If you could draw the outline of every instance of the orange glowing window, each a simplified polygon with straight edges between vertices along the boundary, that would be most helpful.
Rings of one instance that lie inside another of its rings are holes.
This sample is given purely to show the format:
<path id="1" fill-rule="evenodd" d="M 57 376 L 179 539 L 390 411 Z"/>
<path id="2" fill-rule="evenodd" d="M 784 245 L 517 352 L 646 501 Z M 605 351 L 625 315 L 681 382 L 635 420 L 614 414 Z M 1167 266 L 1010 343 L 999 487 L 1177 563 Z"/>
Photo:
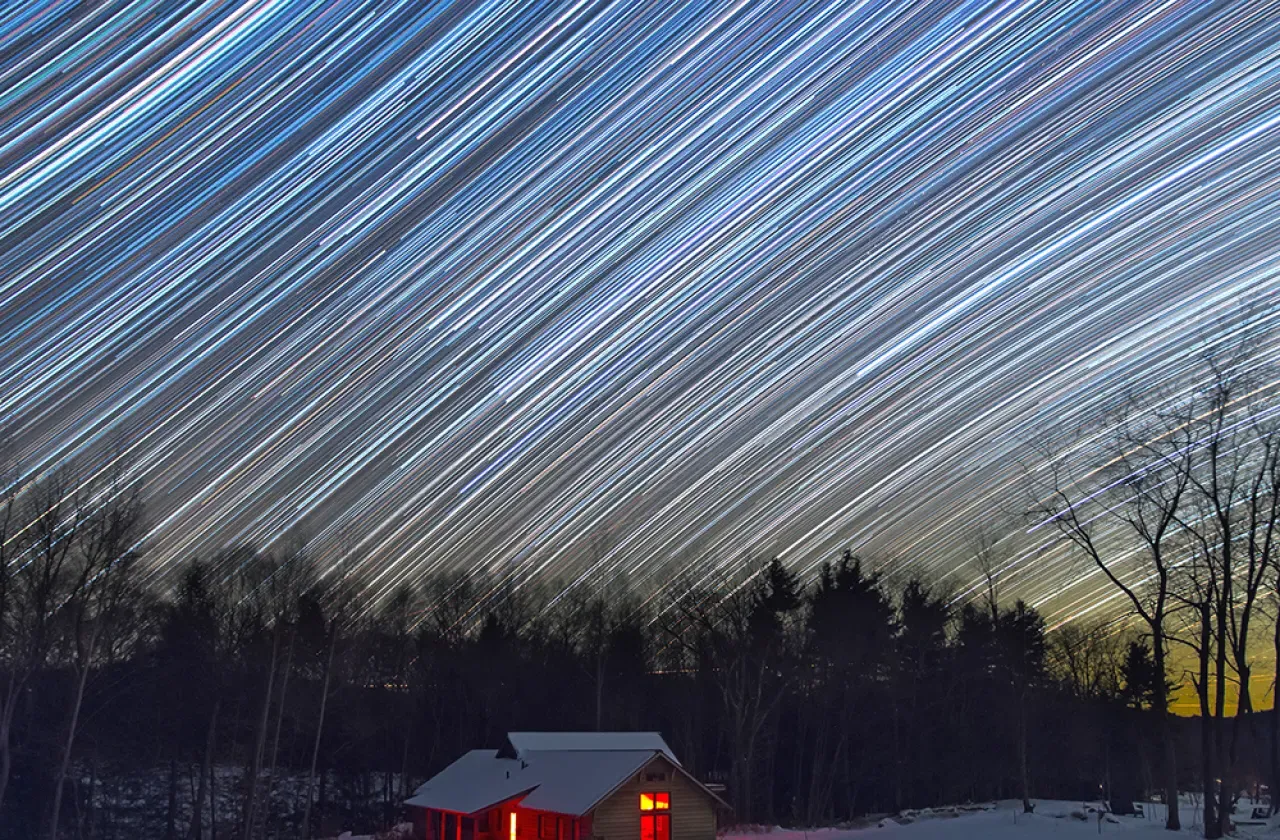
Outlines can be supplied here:
<path id="1" fill-rule="evenodd" d="M 509 823 L 509 840 L 517 840 L 517 815 L 514 811 L 510 814 Z"/>
<path id="2" fill-rule="evenodd" d="M 640 811 L 647 812 L 657 810 L 669 810 L 670 806 L 669 797 L 669 793 L 640 793 Z"/>

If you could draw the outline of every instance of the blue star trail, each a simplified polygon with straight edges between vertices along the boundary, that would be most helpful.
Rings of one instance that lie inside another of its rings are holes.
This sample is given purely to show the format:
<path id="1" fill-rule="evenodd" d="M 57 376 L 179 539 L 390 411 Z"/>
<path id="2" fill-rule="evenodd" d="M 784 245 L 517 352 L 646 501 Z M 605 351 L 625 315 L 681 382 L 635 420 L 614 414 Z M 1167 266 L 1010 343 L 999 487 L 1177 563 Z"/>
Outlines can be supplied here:
<path id="1" fill-rule="evenodd" d="M 1280 283 L 1280 2 L 1145 2 L 408 2 L 12 2 L 0 12 L 0 409 L 14 456 L 28 478 L 75 461 L 88 474 L 121 468 L 147 488 L 150 570 L 162 579 L 182 561 L 244 541 L 269 549 L 301 536 L 324 564 L 355 555 L 371 603 L 433 571 L 465 571 L 508 583 L 598 587 L 621 577 L 648 591 L 775 556 L 806 572 L 847 545 L 890 570 L 922 574 L 963 591 L 977 580 L 969 534 L 994 526 L 1009 543 L 1004 584 L 1059 622 L 1108 608 L 1115 593 L 1085 565 L 1030 538 L 1016 521 L 1027 463 L 1134 392 L 1194 388 L 1197 354 L 1248 317 L 1275 322 Z M 1087 437 L 1068 451 L 1083 464 L 1096 457 Z M 1280 359 L 1270 339 L 1258 358 Z"/>

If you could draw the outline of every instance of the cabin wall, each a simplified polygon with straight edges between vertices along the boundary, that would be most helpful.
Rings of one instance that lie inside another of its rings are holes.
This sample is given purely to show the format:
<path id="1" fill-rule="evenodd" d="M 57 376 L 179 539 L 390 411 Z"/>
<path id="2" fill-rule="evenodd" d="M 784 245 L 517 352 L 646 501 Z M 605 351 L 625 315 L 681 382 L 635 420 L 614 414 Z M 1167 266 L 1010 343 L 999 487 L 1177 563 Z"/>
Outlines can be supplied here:
<path id="1" fill-rule="evenodd" d="M 642 792 L 666 792 L 670 794 L 671 840 L 716 840 L 716 818 L 713 800 L 681 773 L 677 772 L 663 759 L 657 759 L 621 787 L 612 795 L 593 810 L 590 836 L 596 840 L 640 840 L 640 822 L 639 797 Z M 660 773 L 665 777 L 665 781 L 647 781 L 646 775 Z"/>
<path id="2" fill-rule="evenodd" d="M 544 816 L 554 819 L 554 836 L 551 840 L 585 840 L 589 836 L 580 829 L 580 820 L 569 816 L 534 810 L 517 806 L 507 805 L 499 809 L 500 816 L 497 822 L 501 828 L 485 840 L 511 840 L 510 831 L 510 821 L 512 812 L 516 814 L 516 840 L 546 840 L 540 833 L 539 817 Z"/>
<path id="3" fill-rule="evenodd" d="M 482 816 L 470 817 L 460 814 L 433 809 L 411 808 L 410 817 L 414 827 L 414 837 L 424 840 L 508 840 L 501 831 L 497 822 L 499 811 L 495 809 Z"/>
<path id="4" fill-rule="evenodd" d="M 579 840 L 577 824 L 579 820 L 570 816 L 518 807 L 517 840 Z M 509 836 L 500 840 L 510 840 Z"/>
<path id="5" fill-rule="evenodd" d="M 583 819 L 507 805 L 490 810 L 482 816 L 474 818 L 434 809 L 411 808 L 411 820 L 414 826 L 414 836 L 423 840 L 511 840 L 510 827 L 511 813 L 516 813 L 516 840 L 588 840 L 590 831 L 581 829 Z M 548 838 L 540 832 L 540 817 L 546 815 L 554 820 L 554 836 Z M 446 827 L 452 832 L 445 834 Z"/>

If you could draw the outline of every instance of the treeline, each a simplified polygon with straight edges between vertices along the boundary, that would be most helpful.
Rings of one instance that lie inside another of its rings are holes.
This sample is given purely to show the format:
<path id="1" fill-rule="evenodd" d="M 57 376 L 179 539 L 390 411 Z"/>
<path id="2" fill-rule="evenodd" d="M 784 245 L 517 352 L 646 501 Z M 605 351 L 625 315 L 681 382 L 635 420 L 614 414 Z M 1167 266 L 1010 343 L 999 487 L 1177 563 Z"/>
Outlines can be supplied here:
<path id="1" fill-rule="evenodd" d="M 1133 794 L 1151 783 L 1149 707 L 1157 691 L 1148 647 L 1104 629 L 1047 634 L 1041 616 L 1021 602 L 1002 603 L 995 587 L 965 606 L 920 579 L 895 586 L 848 554 L 827 565 L 809 586 L 776 560 L 715 586 L 672 585 L 666 602 L 619 590 L 592 595 L 521 589 L 493 598 L 494 581 L 442 575 L 402 589 L 377 609 L 361 604 L 358 586 L 340 567 L 319 569 L 303 549 L 273 555 L 243 547 L 183 568 L 172 591 L 150 590 L 133 553 L 142 513 L 131 495 L 68 494 L 57 482 L 30 496 L 48 514 L 10 542 L 24 555 L 4 579 L 5 779 L 0 834 L 7 837 L 283 838 L 334 835 L 341 827 L 381 828 L 402 819 L 400 803 L 416 785 L 470 748 L 498 745 L 505 731 L 524 729 L 655 729 L 663 732 L 694 774 L 725 783 L 739 822 L 827 823 L 866 813 L 1004 796 L 1098 798 L 1112 788 Z"/>

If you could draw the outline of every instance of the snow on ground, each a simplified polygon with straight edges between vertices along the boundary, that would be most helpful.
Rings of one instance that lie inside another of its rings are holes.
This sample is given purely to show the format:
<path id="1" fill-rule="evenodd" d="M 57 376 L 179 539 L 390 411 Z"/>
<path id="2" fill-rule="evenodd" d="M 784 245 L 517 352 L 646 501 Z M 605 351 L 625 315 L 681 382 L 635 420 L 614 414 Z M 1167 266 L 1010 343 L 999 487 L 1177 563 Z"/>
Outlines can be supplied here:
<path id="1" fill-rule="evenodd" d="M 1142 803 L 1143 816 L 1123 817 L 1105 814 L 1099 819 L 1101 804 L 1036 799 L 1034 814 L 1022 813 L 1021 800 L 1008 800 L 982 806 L 924 809 L 878 819 L 869 819 L 858 825 L 844 828 L 790 829 L 779 828 L 733 829 L 721 835 L 720 840 L 988 840 L 1071 840 L 1125 833 L 1134 840 L 1168 838 L 1164 829 L 1165 809 L 1161 803 Z M 1241 801 L 1236 812 L 1237 828 L 1234 836 L 1243 840 L 1280 840 L 1280 820 L 1273 819 L 1251 824 L 1253 803 Z M 1197 837 L 1202 835 L 1197 802 L 1190 798 L 1180 804 L 1183 833 L 1176 836 Z M 353 835 L 344 833 L 334 840 L 375 840 L 411 836 L 411 825 L 403 824 L 385 835 Z"/>
<path id="2" fill-rule="evenodd" d="M 1083 838 L 1129 833 L 1136 840 L 1144 835 L 1153 838 L 1169 836 L 1163 829 L 1164 805 L 1148 803 L 1143 804 L 1144 817 L 1123 817 L 1105 814 L 1099 823 L 1099 803 L 1036 800 L 1033 814 L 1022 813 L 1021 801 L 1004 801 L 976 809 L 928 809 L 885 818 L 860 827 L 801 830 L 775 828 L 757 832 L 728 832 L 723 840 L 896 840 L 1041 840 L 1045 838 Z M 1268 824 L 1238 826 L 1235 836 L 1243 838 L 1280 838 L 1280 825 L 1271 820 Z M 1193 812 L 1193 803 L 1183 804 L 1181 815 L 1186 836 L 1200 836 L 1199 815 Z M 1248 810 L 1243 806 L 1237 815 L 1243 819 Z"/>
<path id="3" fill-rule="evenodd" d="M 344 832 L 332 840 L 410 840 L 413 836 L 412 823 L 401 823 L 385 832 L 379 834 L 361 835 L 354 835 L 350 832 Z"/>

